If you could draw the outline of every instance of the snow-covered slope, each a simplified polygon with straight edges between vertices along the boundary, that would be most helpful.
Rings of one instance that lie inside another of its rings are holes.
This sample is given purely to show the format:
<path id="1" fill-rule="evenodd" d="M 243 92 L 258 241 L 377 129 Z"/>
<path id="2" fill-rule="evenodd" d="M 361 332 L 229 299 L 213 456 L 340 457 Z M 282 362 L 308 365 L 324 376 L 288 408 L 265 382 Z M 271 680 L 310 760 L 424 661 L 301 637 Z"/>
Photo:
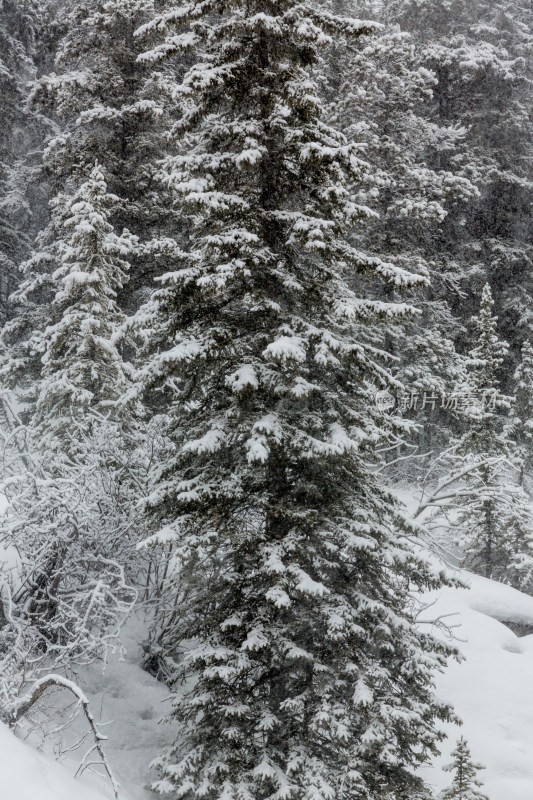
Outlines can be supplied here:
<path id="1" fill-rule="evenodd" d="M 150 771 L 150 763 L 175 737 L 175 726 L 169 723 L 159 724 L 168 714 L 169 689 L 141 668 L 141 648 L 138 642 L 143 640 L 145 633 L 143 625 L 132 617 L 122 637 L 127 650 L 124 660 L 117 655 L 110 657 L 106 666 L 96 663 L 85 670 L 78 670 L 78 682 L 89 700 L 90 708 L 98 725 L 107 738 L 103 745 L 107 759 L 120 786 L 119 800 L 152 800 L 155 796 L 148 787 L 155 777 Z M 26 737 L 33 746 L 42 749 L 52 767 L 55 752 L 64 752 L 64 765 L 60 769 L 70 781 L 67 793 L 53 797 L 39 792 L 3 797 L 3 753 L 0 745 L 0 800 L 110 800 L 113 796 L 109 780 L 104 776 L 100 778 L 88 770 L 83 776 L 83 783 L 92 787 L 96 793 L 86 797 L 78 778 L 74 783 L 67 773 L 75 774 L 89 743 L 71 750 L 87 731 L 87 724 L 82 714 L 58 735 L 45 737 L 40 729 L 24 723 L 19 730 L 18 735 Z M 69 718 L 72 698 L 69 693 L 59 691 L 48 694 L 44 705 L 54 709 L 54 719 L 59 720 Z M 25 745 L 25 749 L 31 756 L 32 750 Z M 11 735 L 16 744 L 21 744 Z"/>
<path id="2" fill-rule="evenodd" d="M 104 730 L 108 740 L 106 744 L 106 753 L 127 800 L 146 800 L 157 797 L 147 788 L 156 777 L 149 769 L 151 761 L 174 739 L 176 732 L 175 726 L 165 720 L 170 710 L 168 688 L 141 668 L 141 649 L 138 643 L 144 639 L 145 631 L 134 618 L 128 626 L 123 638 L 127 651 L 124 661 L 112 657 L 104 673 L 97 665 L 93 665 L 86 677 L 84 688 L 98 719 L 107 723 Z"/>
<path id="3" fill-rule="evenodd" d="M 460 625 L 454 632 L 460 640 L 457 644 L 466 659 L 461 663 L 452 663 L 438 681 L 438 694 L 453 704 L 464 723 L 461 729 L 451 725 L 447 729 L 449 739 L 442 746 L 443 754 L 433 767 L 424 771 L 424 778 L 435 787 L 441 788 L 449 784 L 450 775 L 441 771 L 442 765 L 450 761 L 449 754 L 461 733 L 469 741 L 474 759 L 487 767 L 480 775 L 490 800 L 527 800 L 533 796 L 533 635 L 518 637 L 503 622 L 516 623 L 533 628 L 533 597 L 524 595 L 512 588 L 463 571 L 461 575 L 470 586 L 470 590 L 446 589 L 433 596 L 437 603 L 426 613 L 429 619 L 439 614 L 457 614 L 446 619 L 449 624 Z"/>
<path id="4" fill-rule="evenodd" d="M 104 795 L 88 788 L 72 777 L 63 767 L 16 738 L 8 728 L 0 723 L 0 800 L 109 800 Z"/>

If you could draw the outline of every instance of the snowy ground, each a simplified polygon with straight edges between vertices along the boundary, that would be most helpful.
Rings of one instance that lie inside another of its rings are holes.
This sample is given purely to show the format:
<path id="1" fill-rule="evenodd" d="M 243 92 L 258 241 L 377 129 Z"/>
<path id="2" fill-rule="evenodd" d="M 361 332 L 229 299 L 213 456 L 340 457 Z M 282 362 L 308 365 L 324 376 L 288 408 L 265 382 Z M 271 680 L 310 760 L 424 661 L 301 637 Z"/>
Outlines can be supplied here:
<path id="1" fill-rule="evenodd" d="M 65 769 L 26 744 L 16 739 L 8 729 L 0 723 L 0 800 L 104 800 L 103 795 L 93 791 L 73 779 Z"/>
<path id="2" fill-rule="evenodd" d="M 468 573 L 460 573 L 470 585 L 470 590 L 445 589 L 438 593 L 436 605 L 431 608 L 431 615 L 457 613 L 457 617 L 448 619 L 454 624 L 461 623 L 454 633 L 462 640 L 458 644 L 465 658 L 461 664 L 453 663 L 438 680 L 438 694 L 452 703 L 464 723 L 461 729 L 451 725 L 447 730 L 450 738 L 443 745 L 443 755 L 432 768 L 425 771 L 425 779 L 439 789 L 449 784 L 450 776 L 439 768 L 450 760 L 449 755 L 457 738 L 462 734 L 469 741 L 474 759 L 487 766 L 480 775 L 490 800 L 527 800 L 533 793 L 533 635 L 517 637 L 504 622 L 533 626 L 533 597 L 524 595 L 511 588 Z"/>
<path id="3" fill-rule="evenodd" d="M 110 761 L 124 792 L 124 800 L 151 800 L 155 795 L 146 788 L 155 777 L 149 770 L 150 763 L 174 739 L 175 729 L 165 720 L 169 711 L 169 692 L 167 687 L 147 673 L 139 666 L 141 659 L 141 649 L 137 642 L 143 638 L 142 628 L 134 623 L 127 629 L 124 641 L 127 651 L 125 661 L 111 660 L 104 674 L 99 667 L 93 666 L 87 678 L 86 691 L 97 718 L 109 723 L 104 730 L 109 738 L 106 749 Z"/>
<path id="4" fill-rule="evenodd" d="M 78 682 L 89 700 L 92 712 L 102 731 L 109 738 L 104 743 L 104 750 L 120 787 L 119 800 L 151 800 L 156 796 L 147 788 L 154 777 L 150 772 L 150 763 L 174 737 L 175 731 L 168 722 L 161 722 L 167 716 L 169 689 L 140 668 L 141 652 L 137 642 L 143 639 L 144 630 L 137 620 L 132 620 L 123 638 L 127 651 L 125 659 L 112 655 L 104 671 L 100 664 L 95 664 L 77 676 Z M 27 794 L 3 795 L 3 753 L 0 746 L 0 800 L 111 800 L 113 793 L 108 779 L 85 772 L 82 779 L 83 785 L 91 788 L 91 794 L 76 793 L 79 780 L 73 783 L 72 779 L 90 743 L 90 739 L 72 753 L 68 750 L 88 729 L 81 713 L 67 730 L 55 737 L 45 737 L 39 729 L 18 729 L 18 734 L 46 753 L 50 760 L 61 750 L 61 766 L 50 763 L 59 786 L 57 796 L 32 792 L 30 784 Z M 70 694 L 59 690 L 48 696 L 48 705 L 62 709 L 59 717 L 65 719 L 70 716 L 69 705 L 72 699 Z M 19 751 L 19 761 L 34 755 L 27 745 L 15 742 L 25 748 Z M 24 775 L 26 770 L 19 768 L 19 775 Z"/>

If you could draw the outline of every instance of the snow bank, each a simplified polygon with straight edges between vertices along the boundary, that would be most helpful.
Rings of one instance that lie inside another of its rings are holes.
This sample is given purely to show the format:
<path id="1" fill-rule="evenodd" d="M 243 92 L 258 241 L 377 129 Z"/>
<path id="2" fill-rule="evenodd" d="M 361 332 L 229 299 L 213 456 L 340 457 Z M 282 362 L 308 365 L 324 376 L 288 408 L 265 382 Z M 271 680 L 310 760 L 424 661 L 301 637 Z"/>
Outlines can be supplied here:
<path id="1" fill-rule="evenodd" d="M 448 726 L 446 732 L 449 738 L 442 746 L 443 754 L 432 767 L 424 771 L 424 778 L 435 787 L 442 788 L 449 784 L 450 776 L 440 770 L 443 764 L 449 763 L 451 750 L 461 734 L 469 741 L 474 759 L 487 767 L 480 775 L 490 800 L 527 800 L 533 793 L 533 636 L 517 637 L 503 622 L 510 622 L 533 626 L 533 599 L 509 587 L 463 571 L 461 576 L 471 589 L 444 589 L 428 598 L 437 601 L 425 616 L 433 618 L 439 614 L 457 614 L 447 619 L 448 623 L 461 626 L 455 629 L 459 647 L 465 659 L 462 663 L 452 663 L 437 683 L 438 694 L 453 704 L 464 723 L 462 727 Z"/>
<path id="2" fill-rule="evenodd" d="M 150 770 L 150 763 L 174 740 L 177 730 L 176 723 L 159 724 L 169 713 L 169 689 L 141 668 L 142 652 L 139 642 L 146 638 L 145 626 L 135 618 L 131 618 L 122 637 L 127 650 L 124 660 L 119 654 L 111 655 L 107 666 L 96 663 L 78 673 L 79 682 L 89 701 L 89 706 L 101 731 L 109 738 L 102 744 L 112 770 L 120 786 L 120 800 L 153 800 L 156 796 L 148 787 L 156 777 Z M 43 738 L 38 730 L 34 730 L 30 738 L 34 746 L 41 747 L 51 760 L 60 740 L 64 750 L 72 746 L 88 730 L 83 714 L 79 716 L 59 737 Z M 113 796 L 108 781 L 85 772 L 83 780 L 108 800 Z M 72 701 L 70 694 L 57 692 L 48 696 L 48 703 L 66 717 L 66 708 Z M 82 748 L 68 754 L 64 764 L 71 774 L 75 773 L 86 747 Z M 1 773 L 2 763 L 0 754 L 0 800 L 15 800 L 15 797 L 3 798 Z M 84 796 L 72 793 L 67 800 L 90 800 Z M 52 800 L 47 795 L 41 799 L 38 795 L 30 800 Z M 53 800 L 64 800 L 62 795 Z M 98 794 L 98 800 L 104 799 Z M 25 796 L 17 799 L 26 800 Z"/>
<path id="3" fill-rule="evenodd" d="M 502 622 L 510 622 L 529 625 L 533 628 L 533 597 L 522 593 L 510 587 L 470 573 L 463 572 L 464 579 L 470 588 L 462 592 L 464 603 L 473 610 Z"/>
<path id="4" fill-rule="evenodd" d="M 0 800 L 107 800 L 104 796 L 86 787 L 78 781 L 74 780 L 64 768 L 16 738 L 8 728 L 0 723 Z"/>

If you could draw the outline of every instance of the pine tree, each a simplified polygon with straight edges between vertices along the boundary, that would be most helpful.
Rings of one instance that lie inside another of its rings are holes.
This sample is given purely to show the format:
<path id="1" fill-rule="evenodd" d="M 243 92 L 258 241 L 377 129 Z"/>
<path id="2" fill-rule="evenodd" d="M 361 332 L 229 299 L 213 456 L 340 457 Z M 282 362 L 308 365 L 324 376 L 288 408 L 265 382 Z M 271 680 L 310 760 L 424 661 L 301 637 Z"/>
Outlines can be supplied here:
<path id="1" fill-rule="evenodd" d="M 121 303 L 131 310 L 138 303 L 137 294 L 150 288 L 153 276 L 161 272 L 172 256 L 165 234 L 170 226 L 175 233 L 177 221 L 164 186 L 155 180 L 154 162 L 166 152 L 167 146 L 162 134 L 162 125 L 168 124 L 169 100 L 165 74 L 147 74 L 146 68 L 137 58 L 142 48 L 133 33 L 154 9 L 154 0 L 85 0 L 78 2 L 66 1 L 56 12 L 62 19 L 63 35 L 57 47 L 54 71 L 42 76 L 31 93 L 34 107 L 59 118 L 59 133 L 48 142 L 45 155 L 45 169 L 54 179 L 54 195 L 69 194 L 86 181 L 94 164 L 99 163 L 105 171 L 110 193 L 120 197 L 121 202 L 114 205 L 110 222 L 118 231 L 127 228 L 140 238 L 137 246 L 130 252 L 131 272 L 128 292 L 121 296 Z"/>
<path id="2" fill-rule="evenodd" d="M 533 476 L 533 347 L 529 341 L 525 341 L 522 347 L 522 359 L 515 373 L 515 384 L 513 410 L 512 435 L 517 444 L 514 456 L 518 462 L 520 471 L 520 483 L 524 486 L 525 479 Z"/>
<path id="3" fill-rule="evenodd" d="M 131 387 L 131 375 L 118 350 L 117 336 L 124 317 L 115 298 L 126 279 L 128 254 L 135 243 L 130 234 L 115 235 L 108 219 L 118 198 L 108 193 L 101 167 L 94 168 L 89 179 L 66 205 L 55 204 L 53 224 L 58 236 L 45 255 L 57 268 L 48 272 L 56 290 L 45 310 L 48 324 L 34 332 L 27 347 L 41 358 L 41 371 L 32 390 L 29 425 L 19 427 L 26 432 L 23 451 L 16 454 L 20 467 L 15 475 L 6 479 L 2 488 L 9 502 L 9 513 L 2 519 L 1 536 L 6 545 L 15 547 L 20 556 L 18 581 L 11 587 L 10 618 L 0 629 L 0 644 L 8 653 L 3 705 L 14 702 L 13 696 L 46 670 L 71 671 L 75 665 L 106 657 L 107 651 L 120 647 L 120 629 L 135 600 L 136 592 L 129 582 L 134 542 L 131 528 L 139 523 L 136 500 L 140 488 L 138 464 L 144 457 L 136 450 L 135 405 L 128 407 L 118 401 Z M 38 292 L 40 275 L 36 276 L 34 289 Z"/>
<path id="4" fill-rule="evenodd" d="M 57 290 L 53 275 L 57 267 L 56 252 L 65 238 L 61 216 L 81 186 L 88 181 L 95 164 L 104 170 L 109 193 L 118 199 L 110 205 L 108 223 L 118 231 L 128 228 L 135 237 L 128 255 L 130 265 L 128 287 L 119 291 L 119 306 L 130 310 L 140 303 L 139 294 L 147 294 L 151 288 L 153 276 L 172 265 L 177 246 L 166 234 L 169 226 L 176 232 L 178 221 L 164 185 L 155 179 L 153 162 L 164 154 L 166 148 L 161 127 L 168 119 L 168 82 L 162 73 L 152 74 L 136 59 L 142 47 L 135 41 L 134 30 L 153 7 L 151 0 L 85 0 L 81 4 L 66 0 L 51 10 L 47 29 L 52 30 L 57 16 L 63 20 L 52 38 L 59 36 L 55 58 L 56 72 L 48 72 L 35 83 L 30 97 L 31 105 L 37 112 L 53 117 L 56 125 L 44 151 L 41 178 L 46 177 L 50 213 L 35 240 L 29 258 L 19 265 L 23 281 L 12 297 L 13 318 L 3 329 L 3 339 L 10 355 L 2 370 L 4 382 L 20 389 L 40 376 L 40 351 L 33 346 L 34 339 L 49 325 L 48 310 Z"/>
<path id="5" fill-rule="evenodd" d="M 477 774 L 479 770 L 484 769 L 482 765 L 472 762 L 471 753 L 465 738 L 461 737 L 458 741 L 456 747 L 452 753 L 453 762 L 443 768 L 445 771 L 454 773 L 453 781 L 450 787 L 441 794 L 441 800 L 488 800 L 487 796 L 479 790 L 483 783 L 477 779 Z"/>
<path id="6" fill-rule="evenodd" d="M 499 374 L 508 352 L 508 345 L 499 338 L 497 331 L 497 317 L 493 316 L 494 302 L 489 284 L 485 284 L 482 293 L 479 314 L 472 319 L 476 344 L 470 351 L 467 363 L 469 374 L 467 389 L 474 399 L 481 402 L 471 408 L 471 418 L 474 422 L 467 432 L 468 440 L 478 441 L 483 437 L 483 446 L 487 449 L 490 445 L 490 439 L 495 439 L 501 427 L 501 421 L 494 412 L 510 408 L 509 400 L 499 390 Z"/>
<path id="7" fill-rule="evenodd" d="M 76 448 L 76 437 L 90 435 L 92 423 L 101 418 L 104 422 L 111 408 L 117 409 L 117 402 L 130 386 L 131 374 L 117 347 L 116 337 L 126 318 L 117 303 L 117 294 L 125 284 L 129 267 L 127 259 L 135 244 L 135 239 L 126 231 L 120 236 L 115 234 L 108 220 L 120 198 L 109 194 L 101 167 L 95 167 L 89 177 L 63 209 L 56 205 L 56 212 L 61 216 L 64 239 L 54 241 L 58 268 L 51 275 L 57 290 L 47 310 L 49 324 L 41 331 L 36 331 L 31 347 L 41 354 L 42 367 L 34 411 L 33 424 L 43 443 L 51 450 L 58 448 L 63 456 Z M 48 436 L 56 438 L 56 442 L 46 441 Z"/>
<path id="8" fill-rule="evenodd" d="M 48 177 L 51 198 L 49 222 L 39 235 L 31 257 L 21 265 L 23 281 L 13 298 L 18 314 L 2 331 L 7 352 L 2 371 L 4 379 L 24 402 L 24 423 L 15 433 L 24 450 L 14 456 L 23 469 L 5 485 L 11 513 L 3 522 L 2 536 L 23 555 L 23 588 L 14 595 L 14 622 L 1 631 L 5 642 L 22 627 L 27 633 L 22 650 L 12 649 L 14 689 L 21 689 L 20 676 L 35 677 L 44 662 L 66 669 L 78 662 L 104 656 L 109 646 L 118 646 L 118 629 L 136 594 L 130 585 L 135 538 L 148 533 L 138 517 L 138 494 L 143 491 L 148 457 L 143 450 L 145 439 L 136 423 L 134 402 L 127 408 L 117 401 L 131 386 L 131 371 L 123 360 L 117 341 L 123 316 L 125 274 L 133 260 L 137 269 L 150 262 L 148 282 L 162 256 L 172 257 L 158 230 L 155 244 L 149 244 L 155 218 L 162 225 L 149 165 L 162 104 L 154 88 L 146 89 L 132 34 L 151 3 L 89 0 L 81 4 L 59 3 L 56 8 L 68 21 L 57 55 L 58 74 L 46 75 L 35 84 L 31 99 L 33 107 L 54 116 L 57 125 L 44 153 L 44 173 Z M 135 235 L 118 234 L 127 219 L 144 235 L 143 247 Z M 24 659 L 35 665 L 27 672 Z"/>
<path id="9" fill-rule="evenodd" d="M 150 21 L 138 34 L 156 39 L 142 61 L 160 68 L 168 58 L 189 51 L 189 67 L 173 92 L 183 116 L 173 129 L 177 154 L 164 162 L 164 176 L 191 228 L 181 268 L 168 273 L 137 321 L 148 342 L 142 377 L 146 392 L 157 391 L 166 399 L 172 448 L 148 503 L 162 530 L 150 543 L 174 543 L 170 564 L 175 593 L 167 602 L 179 608 L 168 645 L 176 661 L 174 715 L 180 722 L 180 737 L 159 762 L 158 792 L 181 798 L 368 798 L 418 783 L 411 769 L 434 751 L 440 735 L 433 721 L 451 716 L 432 694 L 432 671 L 444 662 L 448 648 L 416 629 L 407 588 L 437 586 L 442 579 L 412 552 L 398 507 L 371 475 L 369 461 L 394 424 L 373 403 L 372 384 L 385 385 L 390 378 L 377 343 L 386 321 L 411 312 L 409 305 L 372 298 L 377 282 L 411 287 L 424 279 L 347 243 L 346 234 L 371 214 L 346 188 L 363 172 L 358 147 L 323 121 L 324 112 L 311 73 L 322 47 L 343 37 L 356 37 L 374 27 L 292 0 L 273 4 L 194 0 Z M 347 284 L 354 274 L 360 279 L 358 293 Z M 190 677 L 184 696 L 180 687 L 184 677 Z"/>
<path id="10" fill-rule="evenodd" d="M 8 315 L 8 298 L 19 282 L 17 270 L 19 264 L 28 254 L 35 223 L 30 205 L 35 207 L 36 203 L 30 203 L 29 171 L 28 154 L 39 142 L 42 131 L 34 115 L 26 109 L 27 84 L 35 75 L 35 41 L 39 26 L 38 4 L 32 0 L 21 2 L 2 0 L 0 4 L 0 111 L 2 122 L 0 133 L 0 302 L 2 323 Z"/>
<path id="11" fill-rule="evenodd" d="M 520 588 L 530 584 L 533 549 L 531 509 L 526 495 L 516 478 L 516 470 L 512 463 L 514 444 L 507 418 L 512 399 L 503 395 L 499 387 L 498 375 L 508 350 L 508 345 L 498 337 L 490 288 L 487 284 L 483 290 L 480 313 L 472 319 L 477 340 L 466 361 L 467 371 L 466 382 L 457 390 L 462 403 L 462 419 L 465 430 L 440 460 L 449 477 L 443 502 L 435 498 L 438 515 L 445 509 L 453 509 L 458 513 L 453 522 L 454 539 L 464 553 L 464 566 L 493 579 L 505 580 Z M 458 475 L 454 490 L 450 479 Z"/>

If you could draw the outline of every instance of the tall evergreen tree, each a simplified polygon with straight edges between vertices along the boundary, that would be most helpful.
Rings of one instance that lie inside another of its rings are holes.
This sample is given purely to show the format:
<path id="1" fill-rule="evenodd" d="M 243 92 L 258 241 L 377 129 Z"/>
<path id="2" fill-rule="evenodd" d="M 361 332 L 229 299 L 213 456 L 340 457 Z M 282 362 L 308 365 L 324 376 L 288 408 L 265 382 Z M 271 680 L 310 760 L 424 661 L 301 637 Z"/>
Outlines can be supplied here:
<path id="1" fill-rule="evenodd" d="M 0 321 L 4 321 L 8 313 L 8 298 L 19 282 L 17 269 L 20 262 L 27 257 L 35 224 L 30 206 L 29 179 L 27 157 L 32 148 L 37 146 L 41 129 L 34 115 L 26 109 L 27 83 L 35 77 L 35 42 L 39 27 L 39 6 L 36 0 L 25 0 L 21 2 L 2 0 L 0 4 L 0 111 L 2 122 L 0 133 Z"/>
<path id="2" fill-rule="evenodd" d="M 159 761 L 158 792 L 181 798 L 385 798 L 421 785 L 412 769 L 434 751 L 440 736 L 434 721 L 450 717 L 450 710 L 432 695 L 433 670 L 444 663 L 448 648 L 415 628 L 409 588 L 439 586 L 441 579 L 411 550 L 398 506 L 372 477 L 369 461 L 395 425 L 374 405 L 372 384 L 384 385 L 391 380 L 377 342 L 387 321 L 411 313 L 409 305 L 372 298 L 377 281 L 409 288 L 424 279 L 347 243 L 346 234 L 372 213 L 347 190 L 363 171 L 358 147 L 323 121 L 324 112 L 311 73 L 323 46 L 344 37 L 356 37 L 375 27 L 291 0 L 272 3 L 193 0 L 156 17 L 139 32 L 156 40 L 141 60 L 160 69 L 170 57 L 190 52 L 188 70 L 173 91 L 182 115 L 173 130 L 178 155 L 166 160 L 163 173 L 191 227 L 181 267 L 166 274 L 138 322 L 148 341 L 142 378 L 146 392 L 164 392 L 173 449 L 161 467 L 148 505 L 163 528 L 150 542 L 174 542 L 172 578 L 181 607 L 169 642 L 175 659 L 186 656 L 175 674 L 174 716 L 182 723 L 179 739 Z M 347 283 L 354 274 L 359 278 L 357 292 Z M 181 678 L 191 679 L 183 696 Z"/>
<path id="3" fill-rule="evenodd" d="M 533 521 L 527 496 L 517 480 L 516 470 L 512 463 L 514 446 L 508 421 L 511 399 L 500 392 L 498 376 L 509 347 L 497 335 L 497 320 L 493 313 L 494 300 L 487 284 L 483 291 L 479 315 L 473 318 L 476 340 L 467 360 L 467 379 L 458 391 L 462 404 L 463 435 L 454 441 L 441 461 L 449 476 L 458 476 L 454 493 L 449 478 L 444 502 L 434 499 L 439 513 L 445 508 L 452 508 L 458 513 L 453 523 L 454 536 L 464 555 L 464 566 L 488 577 L 508 581 L 521 588 L 530 588 L 533 548 L 532 525 Z"/>
<path id="4" fill-rule="evenodd" d="M 454 773 L 452 785 L 441 794 L 441 800 L 488 800 L 487 796 L 479 790 L 483 783 L 477 779 L 477 775 L 478 771 L 485 768 L 482 765 L 474 763 L 471 757 L 471 752 L 465 739 L 462 736 L 458 741 L 456 747 L 452 753 L 453 762 L 443 768 L 445 771 Z"/>
<path id="5" fill-rule="evenodd" d="M 47 324 L 34 332 L 27 347 L 41 359 L 41 370 L 30 396 L 32 401 L 25 449 L 18 456 L 20 468 L 2 487 L 9 503 L 9 513 L 2 519 L 1 540 L 20 554 L 18 583 L 11 588 L 11 616 L 0 628 L 0 645 L 8 650 L 12 682 L 3 703 L 14 701 L 9 692 L 19 691 L 46 669 L 71 670 L 74 665 L 104 657 L 109 649 L 119 647 L 119 630 L 135 599 L 135 591 L 127 581 L 134 541 L 130 533 L 136 517 L 136 493 L 139 489 L 133 433 L 135 407 L 126 408 L 118 402 L 130 386 L 130 374 L 120 355 L 116 339 L 123 316 L 115 297 L 126 279 L 127 257 L 135 242 L 127 232 L 117 237 L 108 221 L 117 198 L 109 194 L 101 169 L 96 166 L 89 179 L 65 206 L 55 205 L 53 224 L 58 234 L 45 256 L 57 268 L 49 273 L 56 290 L 47 307 Z M 24 287 L 22 292 L 40 291 L 39 274 Z"/>
<path id="6" fill-rule="evenodd" d="M 115 234 L 108 220 L 120 198 L 109 194 L 101 167 L 96 167 L 64 209 L 56 208 L 56 213 L 61 215 L 64 239 L 55 241 L 55 256 L 60 265 L 51 276 L 57 290 L 47 310 L 48 323 L 44 330 L 36 332 L 31 346 L 41 355 L 42 366 L 35 406 L 33 424 L 43 444 L 52 450 L 59 448 L 62 454 L 68 453 L 72 445 L 76 449 L 76 438 L 90 435 L 92 423 L 101 418 L 104 422 L 113 408 L 116 419 L 118 401 L 130 386 L 131 372 L 120 355 L 116 339 L 126 317 L 117 304 L 117 294 L 126 283 L 129 266 L 127 259 L 137 242 L 127 231 L 120 236 Z"/>
<path id="7" fill-rule="evenodd" d="M 524 485 L 527 478 L 531 479 L 533 475 L 533 347 L 529 341 L 525 341 L 522 347 L 522 356 L 521 361 L 515 373 L 515 381 L 512 434 L 517 446 L 514 455 L 519 464 L 520 476 L 520 483 Z"/>
<path id="8" fill-rule="evenodd" d="M 55 59 L 56 72 L 46 73 L 35 82 L 30 99 L 33 108 L 54 118 L 56 125 L 44 151 L 42 177 L 46 182 L 51 209 L 48 221 L 36 238 L 30 257 L 21 264 L 22 284 L 12 299 L 16 317 L 4 328 L 4 339 L 12 356 L 4 371 L 7 380 L 19 385 L 40 376 L 40 352 L 33 347 L 34 341 L 50 323 L 49 308 L 58 288 L 54 275 L 57 267 L 56 253 L 64 239 L 63 214 L 82 185 L 88 181 L 95 164 L 104 169 L 109 192 L 117 198 L 108 208 L 108 223 L 119 232 L 126 227 L 136 236 L 128 255 L 131 268 L 127 291 L 121 289 L 119 299 L 122 308 L 138 305 L 137 290 L 150 288 L 154 274 L 161 271 L 162 258 L 171 261 L 173 244 L 165 236 L 165 218 L 176 222 L 171 202 L 163 202 L 164 186 L 155 184 L 152 161 L 164 152 L 160 127 L 165 118 L 165 78 L 161 75 L 146 75 L 146 69 L 136 61 L 140 49 L 133 32 L 153 7 L 151 0 L 85 0 L 81 4 L 66 0 L 53 8 L 48 28 L 59 15 L 64 18 Z"/>
<path id="9" fill-rule="evenodd" d="M 32 106 L 53 115 L 58 125 L 44 153 L 44 169 L 51 195 L 50 221 L 39 235 L 32 256 L 22 264 L 23 282 L 14 295 L 17 317 L 4 328 L 4 341 L 8 346 L 2 374 L 24 401 L 24 421 L 29 423 L 24 453 L 15 455 L 24 468 L 6 487 L 12 515 L 3 522 L 2 537 L 23 554 L 23 588 L 13 597 L 17 624 L 28 630 L 29 655 L 14 651 L 13 675 L 24 671 L 22 659 L 30 658 L 38 669 L 44 658 L 67 667 L 77 660 L 102 654 L 116 639 L 117 629 L 134 596 L 126 576 L 134 553 L 132 531 L 140 535 L 136 497 L 145 476 L 141 437 L 135 442 L 134 405 L 126 412 L 117 400 L 129 389 L 131 375 L 118 350 L 118 329 L 124 318 L 119 299 L 131 261 L 156 264 L 165 244 L 146 245 L 152 233 L 152 211 L 160 224 L 159 207 L 151 191 L 150 160 L 161 104 L 155 89 L 148 98 L 132 33 L 151 5 L 144 2 L 101 2 L 90 0 L 81 4 L 58 3 L 55 10 L 69 21 L 57 55 L 58 74 L 46 75 L 34 85 Z M 116 234 L 127 219 L 145 236 L 144 251 L 135 235 Z M 90 629 L 85 625 L 91 603 L 94 607 Z M 8 624 L 2 633 L 8 640 L 14 629 Z"/>
<path id="10" fill-rule="evenodd" d="M 85 0 L 78 2 L 67 1 L 55 12 L 63 18 L 62 27 L 64 33 L 57 48 L 54 71 L 42 76 L 31 93 L 34 106 L 54 115 L 59 121 L 59 133 L 49 140 L 45 156 L 45 169 L 54 181 L 52 195 L 71 194 L 87 179 L 94 164 L 98 163 L 104 168 L 110 192 L 122 200 L 114 205 L 110 221 L 118 231 L 126 227 L 139 237 L 138 245 L 129 253 L 132 266 L 128 292 L 121 297 L 122 304 L 132 308 L 138 303 L 137 292 L 151 288 L 152 277 L 163 270 L 161 263 L 163 258 L 168 262 L 172 255 L 165 234 L 170 224 L 175 232 L 177 221 L 163 185 L 155 180 L 153 162 L 164 154 L 166 146 L 161 128 L 167 122 L 168 104 L 167 78 L 163 73 L 151 74 L 137 58 L 141 48 L 134 36 L 135 30 L 154 9 L 154 0 Z"/>

